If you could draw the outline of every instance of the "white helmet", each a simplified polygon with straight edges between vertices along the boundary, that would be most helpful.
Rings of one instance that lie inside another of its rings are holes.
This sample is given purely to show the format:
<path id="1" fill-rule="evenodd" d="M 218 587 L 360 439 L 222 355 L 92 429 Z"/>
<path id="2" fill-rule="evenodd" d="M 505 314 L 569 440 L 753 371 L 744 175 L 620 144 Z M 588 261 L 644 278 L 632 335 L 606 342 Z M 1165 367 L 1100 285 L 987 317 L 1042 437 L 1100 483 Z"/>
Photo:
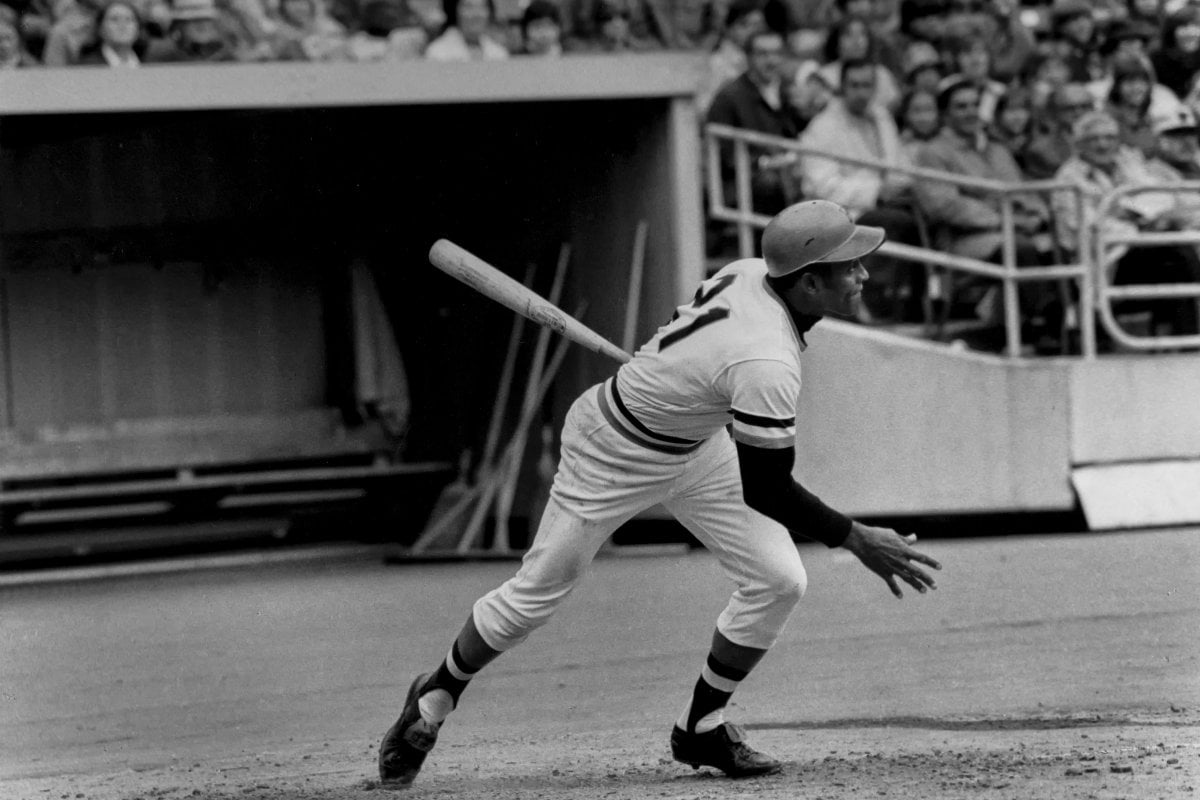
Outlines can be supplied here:
<path id="1" fill-rule="evenodd" d="M 810 200 L 791 205 L 780 212 L 768 223 L 762 236 L 762 252 L 771 277 L 781 277 L 816 263 L 848 261 L 864 257 L 879 248 L 885 239 L 884 229 L 877 227 L 856 225 L 844 208 L 837 204 L 826 200 Z"/>

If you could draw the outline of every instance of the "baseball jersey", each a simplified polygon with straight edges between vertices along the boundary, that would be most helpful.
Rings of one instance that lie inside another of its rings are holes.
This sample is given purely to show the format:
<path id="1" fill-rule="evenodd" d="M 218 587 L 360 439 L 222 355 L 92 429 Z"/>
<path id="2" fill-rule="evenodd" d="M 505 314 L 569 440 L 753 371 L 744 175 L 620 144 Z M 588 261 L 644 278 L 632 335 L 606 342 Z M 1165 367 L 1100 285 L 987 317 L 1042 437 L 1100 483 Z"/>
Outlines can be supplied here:
<path id="1" fill-rule="evenodd" d="M 800 354 L 806 346 L 784 301 L 768 286 L 766 263 L 760 259 L 745 259 L 733 262 L 702 283 L 691 303 L 679 307 L 674 315 L 600 390 L 601 408 L 612 425 L 650 448 L 674 453 L 689 452 L 731 422 L 734 440 L 761 448 L 777 449 L 794 446 L 796 411 L 801 383 Z"/>

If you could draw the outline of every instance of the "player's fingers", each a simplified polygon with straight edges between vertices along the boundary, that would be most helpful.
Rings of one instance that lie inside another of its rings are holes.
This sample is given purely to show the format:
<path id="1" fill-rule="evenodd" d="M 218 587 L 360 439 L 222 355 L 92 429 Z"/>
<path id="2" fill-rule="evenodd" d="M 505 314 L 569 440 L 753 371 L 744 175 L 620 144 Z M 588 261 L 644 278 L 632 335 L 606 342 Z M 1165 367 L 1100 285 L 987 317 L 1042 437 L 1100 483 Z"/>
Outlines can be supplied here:
<path id="1" fill-rule="evenodd" d="M 909 568 L 909 573 L 923 584 L 931 589 L 936 589 L 936 582 L 926 573 L 924 571 L 910 565 Z"/>
<path id="2" fill-rule="evenodd" d="M 918 538 L 916 534 L 909 534 L 903 537 L 906 543 L 910 545 L 917 543 Z"/>
<path id="3" fill-rule="evenodd" d="M 898 599 L 902 599 L 903 595 L 900 588 L 895 579 L 895 575 L 886 575 L 885 579 L 892 592 Z"/>
<path id="4" fill-rule="evenodd" d="M 900 576 L 903 580 L 921 593 L 925 593 L 927 590 L 925 584 L 920 581 L 913 573 L 914 571 L 910 569 L 907 569 L 900 573 Z"/>
<path id="5" fill-rule="evenodd" d="M 937 570 L 941 570 L 942 568 L 939 562 L 926 554 L 914 550 L 907 554 L 907 555 L 910 560 L 918 562 Z"/>

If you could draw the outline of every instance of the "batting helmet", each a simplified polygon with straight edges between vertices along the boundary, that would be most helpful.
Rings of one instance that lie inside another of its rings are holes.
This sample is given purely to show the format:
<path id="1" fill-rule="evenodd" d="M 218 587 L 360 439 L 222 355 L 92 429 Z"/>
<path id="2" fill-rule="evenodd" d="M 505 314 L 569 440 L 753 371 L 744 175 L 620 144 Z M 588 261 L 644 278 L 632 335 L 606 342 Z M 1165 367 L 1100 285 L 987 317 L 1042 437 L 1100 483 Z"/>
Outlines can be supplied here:
<path id="1" fill-rule="evenodd" d="M 884 241 L 885 233 L 882 228 L 855 224 L 844 208 L 833 202 L 822 200 L 810 200 L 791 205 L 775 216 L 767 225 L 762 236 L 762 252 L 771 277 L 780 277 L 817 263 L 847 261 L 861 258 L 875 251 Z"/>

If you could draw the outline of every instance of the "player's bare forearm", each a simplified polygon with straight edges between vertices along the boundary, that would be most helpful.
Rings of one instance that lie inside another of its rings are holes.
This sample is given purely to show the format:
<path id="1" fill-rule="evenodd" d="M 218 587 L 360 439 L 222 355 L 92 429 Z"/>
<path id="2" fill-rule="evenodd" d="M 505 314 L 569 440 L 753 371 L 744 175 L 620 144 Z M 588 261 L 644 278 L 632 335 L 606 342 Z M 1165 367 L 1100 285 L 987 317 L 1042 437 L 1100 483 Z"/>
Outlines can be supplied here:
<path id="1" fill-rule="evenodd" d="M 850 532 L 842 546 L 856 555 L 865 566 L 883 578 L 897 598 L 903 597 L 897 577 L 922 593 L 937 588 L 933 579 L 917 565 L 922 564 L 937 570 L 941 569 L 941 563 L 911 547 L 917 540 L 915 533 L 904 536 L 891 529 L 868 526 L 856 521 L 851 524 Z"/>

